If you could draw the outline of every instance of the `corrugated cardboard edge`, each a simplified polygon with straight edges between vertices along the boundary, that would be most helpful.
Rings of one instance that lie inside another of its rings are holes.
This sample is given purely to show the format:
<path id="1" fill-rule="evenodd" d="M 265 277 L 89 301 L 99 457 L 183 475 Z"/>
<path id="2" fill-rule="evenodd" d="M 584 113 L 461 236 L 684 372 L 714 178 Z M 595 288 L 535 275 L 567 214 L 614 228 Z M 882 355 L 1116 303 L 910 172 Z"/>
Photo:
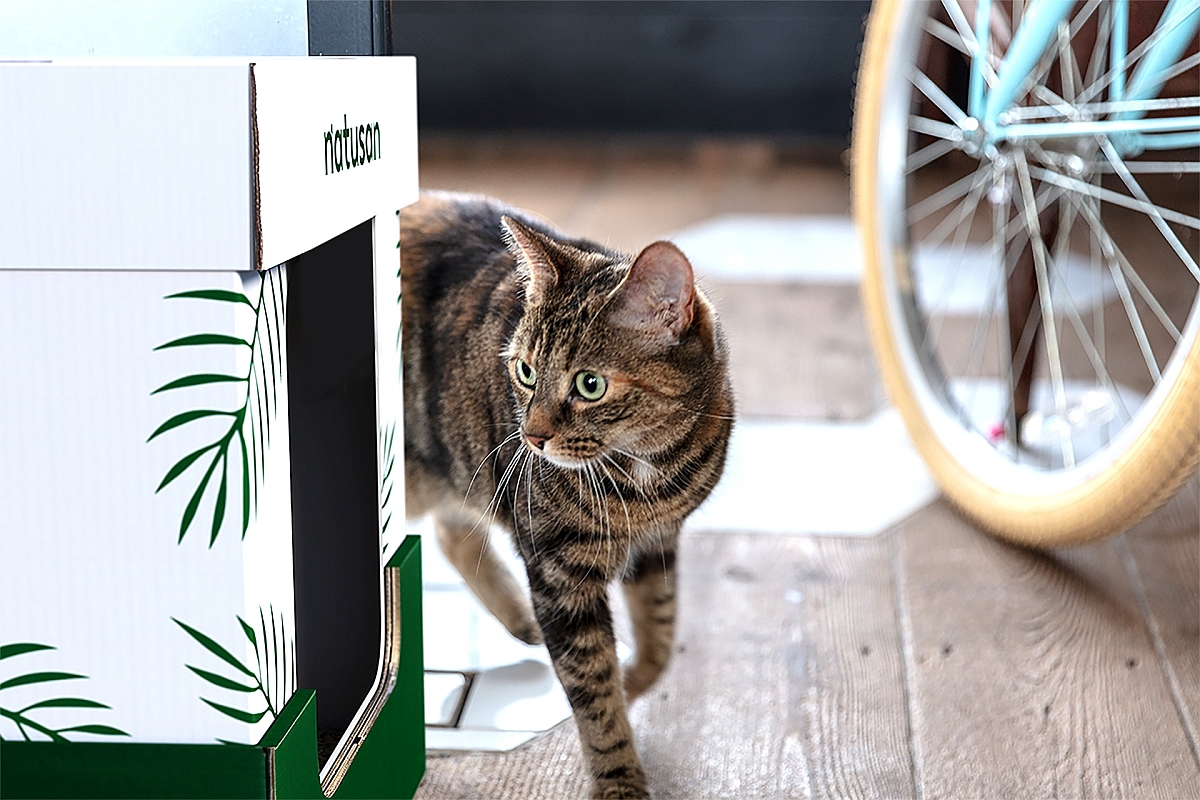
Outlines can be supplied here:
<path id="1" fill-rule="evenodd" d="M 369 701 L 359 712 L 322 771 L 321 788 L 326 796 L 332 798 L 349 770 L 353 761 L 396 686 L 400 669 L 402 612 L 401 603 L 400 569 L 389 565 L 383 570 L 383 594 L 384 626 L 380 669 Z"/>
<path id="2" fill-rule="evenodd" d="M 260 144 L 260 139 L 257 114 L 257 93 L 255 72 L 256 62 L 250 62 L 249 87 L 250 91 L 249 106 L 251 126 L 252 162 L 251 166 L 252 202 L 252 213 L 251 228 L 254 251 L 251 255 L 255 270 L 264 270 L 263 257 L 263 246 L 261 226 Z"/>

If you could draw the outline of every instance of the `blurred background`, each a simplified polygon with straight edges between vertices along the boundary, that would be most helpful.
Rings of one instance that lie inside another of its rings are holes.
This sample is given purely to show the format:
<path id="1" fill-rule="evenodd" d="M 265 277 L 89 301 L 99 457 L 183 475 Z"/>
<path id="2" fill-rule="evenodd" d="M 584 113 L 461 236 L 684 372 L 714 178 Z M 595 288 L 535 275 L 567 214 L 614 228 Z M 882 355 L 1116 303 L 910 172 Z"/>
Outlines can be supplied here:
<path id="1" fill-rule="evenodd" d="M 845 144 L 850 124 L 853 75 L 869 2 L 836 0 L 805 2 L 761 2 L 757 0 L 676 0 L 548 2 L 521 0 L 411 1 L 392 4 L 389 41 L 393 52 L 417 55 L 421 72 L 420 114 L 424 133 L 495 132 L 599 134 L 769 135 Z"/>

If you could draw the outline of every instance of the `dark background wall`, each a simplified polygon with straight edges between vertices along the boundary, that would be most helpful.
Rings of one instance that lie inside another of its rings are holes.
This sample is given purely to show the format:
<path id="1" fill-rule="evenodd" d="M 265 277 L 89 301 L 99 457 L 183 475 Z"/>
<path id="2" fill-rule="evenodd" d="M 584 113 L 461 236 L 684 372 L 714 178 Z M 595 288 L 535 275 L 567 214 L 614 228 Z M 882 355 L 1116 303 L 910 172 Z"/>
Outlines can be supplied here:
<path id="1" fill-rule="evenodd" d="M 352 53 L 416 54 L 421 131 L 477 131 L 779 134 L 802 137 L 844 138 L 849 130 L 853 85 L 864 18 L 871 4 L 865 0 L 575 0 L 418 0 L 342 2 L 309 1 L 310 52 Z"/>

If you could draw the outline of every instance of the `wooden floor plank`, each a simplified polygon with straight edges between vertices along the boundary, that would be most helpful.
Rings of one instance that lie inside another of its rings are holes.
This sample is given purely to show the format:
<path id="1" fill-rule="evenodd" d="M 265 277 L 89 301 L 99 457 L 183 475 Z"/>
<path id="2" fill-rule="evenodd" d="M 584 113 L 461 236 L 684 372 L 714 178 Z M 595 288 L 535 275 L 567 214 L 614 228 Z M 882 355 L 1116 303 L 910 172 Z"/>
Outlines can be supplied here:
<path id="1" fill-rule="evenodd" d="M 912 788 L 899 640 L 891 599 L 894 589 L 887 547 L 883 540 L 818 539 L 735 534 L 687 536 L 681 554 L 679 653 L 660 686 L 634 708 L 633 718 L 654 791 L 661 797 L 871 797 L 908 795 Z"/>
<path id="2" fill-rule="evenodd" d="M 778 547 L 758 536 L 685 536 L 679 551 L 680 576 L 677 647 L 671 666 L 653 689 L 632 708 L 632 719 L 639 747 L 656 797 L 727 797 L 803 796 L 805 792 L 785 770 L 788 722 L 781 710 L 788 707 L 789 680 L 786 642 L 789 631 L 785 599 L 791 567 L 798 560 L 796 542 L 781 542 Z"/>
<path id="3" fill-rule="evenodd" d="M 908 796 L 913 792 L 898 634 L 893 606 L 894 587 L 887 540 L 819 539 L 740 534 L 685 535 L 680 550 L 680 626 L 676 652 L 667 673 L 630 711 L 636 738 L 654 793 L 659 798 L 842 797 Z M 419 797 L 580 797 L 584 776 L 573 724 L 569 723 L 514 753 L 431 757 Z"/>
<path id="4" fill-rule="evenodd" d="M 623 251 L 634 253 L 657 239 L 664 238 L 715 215 L 719 200 L 722 175 L 720 168 L 707 168 L 696 160 L 690 150 L 643 148 L 624 148 L 610 152 L 603 178 L 592 187 L 571 223 L 571 233 L 590 238 Z"/>
<path id="5" fill-rule="evenodd" d="M 466 139 L 442 137 L 423 140 L 421 147 L 420 182 L 422 190 L 439 190 L 485 194 L 544 218 L 573 235 L 584 235 L 572 228 L 588 195 L 606 175 L 607 167 L 603 153 L 551 141 L 524 144 L 500 139 Z"/>
<path id="6" fill-rule="evenodd" d="M 1188 732 L 1194 756 L 1200 764 L 1200 615 L 1200 481 L 1194 478 L 1164 507 L 1123 536 L 1121 545 L 1128 555 L 1127 565 L 1142 595 L 1147 623 L 1155 642 L 1165 677 L 1172 690 L 1182 723 Z"/>
<path id="7" fill-rule="evenodd" d="M 939 502 L 907 521 L 900 530 L 899 559 L 902 599 L 908 618 L 914 749 L 923 797 L 1192 796 L 1200 785 L 1200 774 L 1143 621 L 1133 587 L 1112 541 L 1072 548 L 1045 555 L 1008 546 L 979 534 Z"/>
<path id="8" fill-rule="evenodd" d="M 903 658 L 894 605 L 895 587 L 888 537 L 868 539 L 816 539 L 809 541 L 809 561 L 804 571 L 794 574 L 787 599 L 799 611 L 800 624 L 793 623 L 790 688 L 792 693 L 790 717 L 798 717 L 807 740 L 805 759 L 813 796 L 835 798 L 908 796 L 914 792 L 908 736 L 908 711 L 904 693 Z"/>
<path id="9" fill-rule="evenodd" d="M 881 408 L 883 395 L 861 308 L 857 286 L 774 283 L 754 284 L 721 282 L 707 287 L 720 315 L 729 344 L 731 378 L 736 389 L 738 413 L 743 416 L 793 417 L 827 421 L 848 421 L 865 419 Z"/>

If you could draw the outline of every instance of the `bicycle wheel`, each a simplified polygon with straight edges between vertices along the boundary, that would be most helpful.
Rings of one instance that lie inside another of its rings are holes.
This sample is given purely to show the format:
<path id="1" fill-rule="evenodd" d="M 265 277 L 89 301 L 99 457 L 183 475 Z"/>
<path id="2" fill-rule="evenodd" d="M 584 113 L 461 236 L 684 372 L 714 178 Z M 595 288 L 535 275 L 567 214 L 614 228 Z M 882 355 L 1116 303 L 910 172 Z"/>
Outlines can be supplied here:
<path id="1" fill-rule="evenodd" d="M 1138 142 L 1114 128 L 1045 127 L 1017 139 L 989 137 L 972 101 L 970 59 L 975 47 L 975 3 L 877 0 L 871 13 L 858 81 L 853 149 L 854 210 L 864 244 L 863 300 L 886 389 L 948 499 L 983 529 L 1020 544 L 1043 547 L 1080 542 L 1125 529 L 1168 498 L 1196 468 L 1200 455 L 1200 185 L 1200 154 L 1193 141 L 1142 136 Z M 1195 38 L 1174 58 L 1162 91 L 1138 105 L 1113 101 L 1118 85 L 1165 37 L 1145 15 L 1151 4 L 1132 3 L 1139 18 L 1129 21 L 1125 60 L 1113 57 L 1118 6 L 1097 1 L 1075 4 L 1056 27 L 1001 119 L 1031 126 L 1135 117 L 1155 121 L 1142 129 L 1185 131 L 1200 109 Z M 982 92 L 994 90 L 1008 47 L 1038 1 L 993 4 Z"/>

